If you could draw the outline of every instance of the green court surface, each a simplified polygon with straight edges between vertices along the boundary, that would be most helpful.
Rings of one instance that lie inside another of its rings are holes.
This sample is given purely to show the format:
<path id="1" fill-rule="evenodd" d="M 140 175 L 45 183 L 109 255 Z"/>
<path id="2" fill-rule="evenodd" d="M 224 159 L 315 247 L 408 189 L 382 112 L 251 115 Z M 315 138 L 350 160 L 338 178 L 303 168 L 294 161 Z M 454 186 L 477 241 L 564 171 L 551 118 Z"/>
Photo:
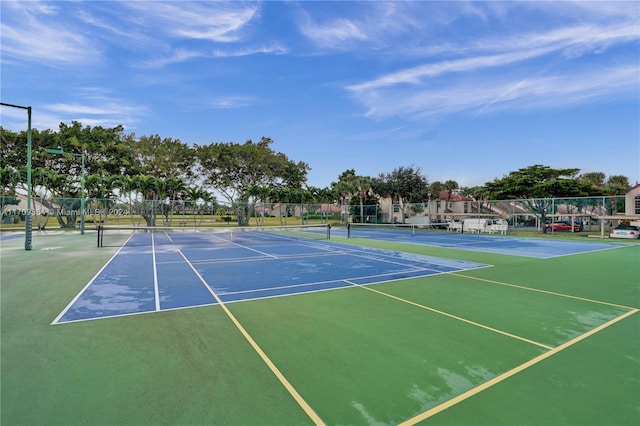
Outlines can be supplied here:
<path id="1" fill-rule="evenodd" d="M 116 253 L 117 247 L 96 248 L 95 232 L 34 234 L 32 251 L 25 251 L 23 238 L 0 241 L 1 315 L 1 425 L 9 425 L 357 425 L 640 425 L 640 243 L 631 243 L 620 248 L 543 259 L 362 239 L 331 238 L 336 242 L 492 265 L 484 268 L 311 293 L 53 325 L 53 321 Z"/>

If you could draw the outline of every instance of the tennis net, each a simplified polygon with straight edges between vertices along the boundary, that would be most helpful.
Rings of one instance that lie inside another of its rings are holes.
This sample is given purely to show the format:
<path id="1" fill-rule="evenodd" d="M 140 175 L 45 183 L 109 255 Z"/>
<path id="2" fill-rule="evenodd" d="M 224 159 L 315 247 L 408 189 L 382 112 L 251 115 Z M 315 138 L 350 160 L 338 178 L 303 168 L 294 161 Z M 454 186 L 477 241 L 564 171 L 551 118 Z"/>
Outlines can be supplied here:
<path id="1" fill-rule="evenodd" d="M 347 233 L 349 238 L 356 238 L 360 237 L 365 238 L 374 238 L 378 237 L 383 238 L 391 238 L 396 237 L 400 238 L 417 236 L 426 234 L 437 233 L 443 233 L 456 230 L 450 226 L 455 222 L 434 222 L 430 224 L 384 224 L 352 223 L 347 228 Z"/>
<path id="2" fill-rule="evenodd" d="M 414 236 L 418 228 L 413 224 L 378 224 L 356 223 L 348 224 L 347 231 L 347 236 L 356 238 L 361 237 L 375 237 L 376 235 L 387 236 Z"/>
<path id="3" fill-rule="evenodd" d="M 263 244 L 287 244 L 293 241 L 316 240 L 330 239 L 330 224 L 314 224 L 312 225 L 280 226 L 246 227 L 222 227 L 200 228 L 179 227 L 115 226 L 99 226 L 97 234 L 97 247 L 106 247 L 165 245 L 171 245 L 179 247 L 186 247 L 200 245 L 229 244 L 229 243 L 258 245 Z"/>

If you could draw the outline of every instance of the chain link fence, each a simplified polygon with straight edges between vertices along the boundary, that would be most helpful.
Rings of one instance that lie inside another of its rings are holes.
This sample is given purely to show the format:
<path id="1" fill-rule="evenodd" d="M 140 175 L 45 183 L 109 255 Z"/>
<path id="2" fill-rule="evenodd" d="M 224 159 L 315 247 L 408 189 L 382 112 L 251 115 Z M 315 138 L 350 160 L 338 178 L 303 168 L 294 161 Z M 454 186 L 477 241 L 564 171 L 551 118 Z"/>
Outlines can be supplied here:
<path id="1" fill-rule="evenodd" d="M 511 228 L 527 227 L 541 229 L 548 222 L 570 221 L 583 224 L 585 229 L 597 225 L 602 221 L 614 222 L 624 220 L 625 208 L 625 196 L 612 197 L 555 198 L 506 200 L 433 200 L 422 203 L 393 203 L 384 200 L 375 205 L 343 205 L 328 203 L 239 203 L 233 204 L 196 202 L 180 200 L 141 200 L 85 199 L 84 218 L 87 229 L 94 229 L 98 224 L 130 226 L 183 226 L 196 227 L 219 226 L 253 226 L 328 223 L 337 225 L 350 223 L 434 225 L 440 223 L 461 221 L 467 218 L 492 218 L 506 220 Z M 33 197 L 31 211 L 27 211 L 18 201 L 11 201 L 9 197 L 4 197 L 2 208 L 2 226 L 23 222 L 27 214 L 32 215 L 33 227 L 39 229 L 54 227 L 73 229 L 79 227 L 82 213 L 81 200 L 76 198 Z M 631 216 L 632 221 L 639 218 Z"/>

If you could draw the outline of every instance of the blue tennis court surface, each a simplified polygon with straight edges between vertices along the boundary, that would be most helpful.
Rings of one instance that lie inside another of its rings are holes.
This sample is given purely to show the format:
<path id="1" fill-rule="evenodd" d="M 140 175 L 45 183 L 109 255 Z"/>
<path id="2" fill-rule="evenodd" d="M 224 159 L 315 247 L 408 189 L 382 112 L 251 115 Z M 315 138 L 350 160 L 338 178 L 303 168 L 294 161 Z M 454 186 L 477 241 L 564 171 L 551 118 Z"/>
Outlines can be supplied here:
<path id="1" fill-rule="evenodd" d="M 423 232 L 418 230 L 414 233 L 409 229 L 401 229 L 358 228 L 352 231 L 351 236 L 359 238 L 366 238 L 412 244 L 435 246 L 439 247 L 499 254 L 521 256 L 537 258 L 549 258 L 625 247 L 625 244 L 617 244 L 592 241 L 579 241 L 555 240 L 536 238 L 518 238 L 514 237 L 440 232 Z M 335 230 L 332 234 L 347 236 L 346 231 Z"/>
<path id="2" fill-rule="evenodd" d="M 251 243 L 221 242 L 216 244 L 191 247 L 187 244 L 158 244 L 154 240 L 147 246 L 124 246 L 104 267 L 57 318 L 53 324 L 216 304 L 218 299 L 224 303 L 331 290 L 423 276 L 481 268 L 490 265 L 352 246 L 325 241 L 310 241 L 302 239 L 289 238 L 284 241 L 256 241 Z M 140 239 L 150 236 L 135 236 Z"/>
<path id="3" fill-rule="evenodd" d="M 0 242 L 14 240 L 12 239 L 24 238 L 24 233 L 11 233 L 9 234 L 0 234 Z"/>

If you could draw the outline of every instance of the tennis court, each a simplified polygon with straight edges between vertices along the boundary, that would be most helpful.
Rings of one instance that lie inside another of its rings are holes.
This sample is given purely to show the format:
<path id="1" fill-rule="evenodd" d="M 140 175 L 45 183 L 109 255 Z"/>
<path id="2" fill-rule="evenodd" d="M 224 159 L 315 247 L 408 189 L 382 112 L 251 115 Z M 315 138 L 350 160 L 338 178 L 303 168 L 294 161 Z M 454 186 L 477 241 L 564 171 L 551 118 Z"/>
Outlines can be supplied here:
<path id="1" fill-rule="evenodd" d="M 13 233 L 15 234 L 0 235 L 0 242 L 13 240 L 16 239 L 23 239 L 24 237 L 23 235 L 18 233 L 19 234 Z"/>
<path id="2" fill-rule="evenodd" d="M 518 238 L 514 237 L 458 233 L 450 232 L 433 232 L 410 225 L 404 226 L 351 225 L 349 235 L 356 238 L 368 238 L 385 241 L 403 242 L 409 244 L 419 244 L 439 247 L 492 253 L 540 258 L 548 258 L 625 247 L 621 244 L 606 243 L 604 244 L 593 241 L 585 242 L 536 238 Z M 347 230 L 341 230 L 342 235 L 347 235 Z"/>
<path id="3" fill-rule="evenodd" d="M 96 234 L 34 233 L 34 250 L 25 253 L 22 238 L 2 239 L 2 424 L 92 424 L 359 425 L 423 424 L 444 425 L 636 424 L 640 418 L 640 264 L 640 244 L 551 239 L 441 235 L 451 244 L 419 241 L 415 235 L 388 237 L 346 235 L 346 230 L 335 228 L 327 240 L 321 231 L 235 234 L 231 239 L 221 234 L 174 232 L 104 235 L 105 246 L 96 248 Z"/>
<path id="4" fill-rule="evenodd" d="M 489 265 L 365 248 L 358 248 L 315 239 L 327 234 L 326 226 L 325 227 L 284 228 L 285 232 L 187 232 L 181 229 L 168 229 L 155 232 L 132 233 L 119 250 L 53 323 L 58 323 L 190 307 L 323 291 L 450 272 L 459 272 Z M 113 230 L 117 239 L 127 235 L 126 230 Z M 302 237 L 296 236 L 292 229 L 306 231 Z"/>

